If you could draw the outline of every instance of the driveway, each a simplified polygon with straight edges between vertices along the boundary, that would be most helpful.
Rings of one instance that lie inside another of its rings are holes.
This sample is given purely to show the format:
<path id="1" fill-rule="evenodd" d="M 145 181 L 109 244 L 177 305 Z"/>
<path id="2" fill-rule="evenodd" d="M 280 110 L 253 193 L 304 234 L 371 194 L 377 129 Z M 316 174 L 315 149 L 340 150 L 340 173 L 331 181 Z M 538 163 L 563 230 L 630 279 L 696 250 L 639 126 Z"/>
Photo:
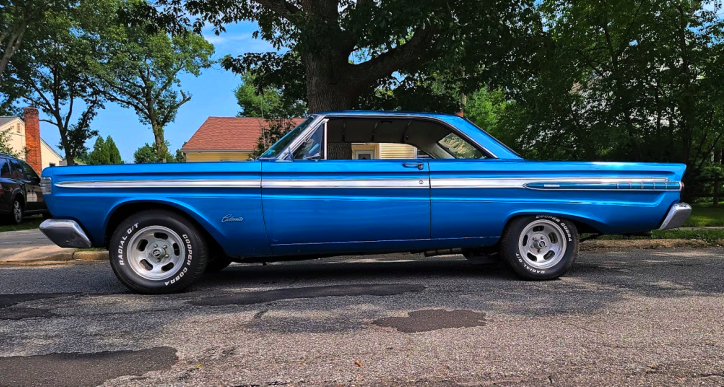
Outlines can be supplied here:
<path id="1" fill-rule="evenodd" d="M 423 258 L 417 255 L 390 255 L 337 258 L 316 261 L 261 265 L 237 265 L 207 277 L 189 293 L 164 296 L 142 296 L 129 293 L 116 281 L 107 262 L 38 267 L 0 266 L 0 385 L 135 386 L 158 385 L 191 386 L 438 386 L 501 385 L 505 386 L 724 385 L 724 248 L 584 252 L 570 274 L 561 280 L 545 282 L 520 282 L 501 267 L 472 265 L 459 256 Z"/>

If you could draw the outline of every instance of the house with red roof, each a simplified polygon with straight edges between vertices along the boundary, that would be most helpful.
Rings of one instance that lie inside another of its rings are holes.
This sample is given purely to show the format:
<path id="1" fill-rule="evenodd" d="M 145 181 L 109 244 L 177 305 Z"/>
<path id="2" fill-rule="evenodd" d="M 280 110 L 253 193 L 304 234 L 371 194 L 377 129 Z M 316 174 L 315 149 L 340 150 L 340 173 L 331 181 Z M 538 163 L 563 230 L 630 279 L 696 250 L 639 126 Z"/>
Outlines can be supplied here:
<path id="1" fill-rule="evenodd" d="M 264 118 L 248 117 L 209 117 L 182 148 L 188 162 L 213 161 L 247 161 L 255 148 L 264 128 L 268 127 L 267 122 Z M 303 119 L 292 119 L 295 125 L 301 123 Z"/>
<path id="2" fill-rule="evenodd" d="M 251 154 L 255 150 L 263 129 L 269 126 L 264 118 L 250 117 L 208 117 L 187 143 L 180 149 L 185 153 L 187 162 L 222 161 L 244 161 L 249 159 Z M 353 143 L 352 147 L 353 159 L 404 159 L 424 157 L 418 153 L 416 148 L 407 144 L 385 143 Z M 295 126 L 302 122 L 304 118 L 297 118 L 292 120 Z"/>

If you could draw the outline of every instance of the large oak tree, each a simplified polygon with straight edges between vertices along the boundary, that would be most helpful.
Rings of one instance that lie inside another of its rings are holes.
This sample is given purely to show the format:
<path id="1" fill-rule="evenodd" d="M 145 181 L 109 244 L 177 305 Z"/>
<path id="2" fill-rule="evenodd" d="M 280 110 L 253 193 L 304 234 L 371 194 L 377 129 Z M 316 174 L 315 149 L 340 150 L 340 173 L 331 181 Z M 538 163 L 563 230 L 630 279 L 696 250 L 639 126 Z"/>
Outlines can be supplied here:
<path id="1" fill-rule="evenodd" d="M 513 60 L 518 40 L 529 28 L 533 17 L 532 0 L 415 0 L 358 0 L 220 0 L 211 2 L 191 0 L 160 0 L 159 20 L 189 23 L 190 14 L 197 30 L 208 24 L 213 25 L 218 33 L 222 33 L 226 24 L 244 20 L 257 22 L 259 26 L 256 36 L 269 42 L 282 53 L 248 53 L 236 58 L 227 57 L 223 63 L 225 67 L 239 73 L 255 70 L 257 87 L 273 86 L 304 99 L 310 112 L 351 109 L 359 105 L 359 99 L 399 74 L 413 74 L 430 69 L 435 62 L 443 63 L 454 57 L 461 68 L 472 74 Z M 350 147 L 341 146 L 339 157 L 350 157 Z"/>

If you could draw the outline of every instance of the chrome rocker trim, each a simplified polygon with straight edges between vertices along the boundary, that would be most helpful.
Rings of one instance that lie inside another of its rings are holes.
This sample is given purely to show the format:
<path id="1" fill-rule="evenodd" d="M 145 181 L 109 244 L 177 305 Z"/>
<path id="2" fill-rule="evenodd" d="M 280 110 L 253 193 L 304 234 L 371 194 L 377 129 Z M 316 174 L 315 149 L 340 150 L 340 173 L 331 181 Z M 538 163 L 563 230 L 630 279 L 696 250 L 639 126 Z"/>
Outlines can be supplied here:
<path id="1" fill-rule="evenodd" d="M 40 230 L 46 237 L 60 247 L 77 248 L 87 248 L 91 247 L 91 243 L 89 239 L 78 223 L 72 220 L 48 219 L 41 223 Z"/>
<path id="2" fill-rule="evenodd" d="M 677 228 L 683 225 L 691 213 L 692 209 L 690 205 L 686 203 L 677 203 L 672 206 L 664 220 L 659 229 L 662 230 Z"/>

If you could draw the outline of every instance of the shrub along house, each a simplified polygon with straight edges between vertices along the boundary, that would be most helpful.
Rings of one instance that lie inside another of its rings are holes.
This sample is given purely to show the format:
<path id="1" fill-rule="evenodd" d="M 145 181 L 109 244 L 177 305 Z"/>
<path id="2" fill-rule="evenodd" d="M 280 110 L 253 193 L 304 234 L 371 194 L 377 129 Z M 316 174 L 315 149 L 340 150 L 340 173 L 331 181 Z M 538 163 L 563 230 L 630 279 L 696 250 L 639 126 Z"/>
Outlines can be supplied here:
<path id="1" fill-rule="evenodd" d="M 188 162 L 217 161 L 243 161 L 248 159 L 256 147 L 263 130 L 268 124 L 264 118 L 246 117 L 209 117 L 182 148 Z M 418 157 L 416 148 L 405 144 L 375 143 L 353 143 L 352 148 L 352 158 L 357 159 L 412 159 Z M 295 124 L 301 123 L 304 119 L 294 119 Z"/>

